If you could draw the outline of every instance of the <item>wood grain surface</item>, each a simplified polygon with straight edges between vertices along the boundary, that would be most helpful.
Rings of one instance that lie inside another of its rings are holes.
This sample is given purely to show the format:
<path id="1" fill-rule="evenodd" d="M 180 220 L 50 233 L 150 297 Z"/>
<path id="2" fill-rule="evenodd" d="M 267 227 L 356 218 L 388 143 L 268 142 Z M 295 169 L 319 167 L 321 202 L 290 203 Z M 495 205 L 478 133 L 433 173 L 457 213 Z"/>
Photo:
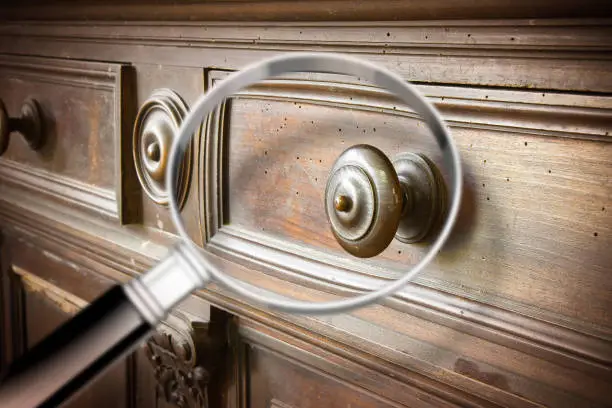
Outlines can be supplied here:
<path id="1" fill-rule="evenodd" d="M 462 153 L 466 185 L 461 215 L 450 242 L 428 271 L 416 280 L 420 284 L 545 320 L 553 319 L 561 326 L 572 325 L 573 329 L 604 338 L 610 335 L 609 296 L 610 288 L 605 279 L 612 260 L 603 249 L 609 242 L 610 211 L 606 209 L 610 202 L 611 145 L 605 140 L 577 140 L 578 132 L 570 139 L 557 132 L 544 131 L 534 136 L 531 129 L 523 131 L 520 121 L 509 131 L 510 114 L 500 125 L 490 120 L 487 129 L 471 127 L 470 121 L 484 122 L 474 110 L 467 120 L 460 110 L 470 111 L 469 100 L 460 108 L 440 101 L 439 108 L 458 111 L 452 131 Z M 353 97 L 328 91 L 334 84 L 313 83 L 309 93 L 326 92 L 316 99 L 301 89 L 293 95 L 280 84 L 281 94 L 275 94 L 272 86 L 259 97 L 251 93 L 233 100 L 218 141 L 211 141 L 209 146 L 221 145 L 219 172 L 207 177 L 211 185 L 220 174 L 223 203 L 212 213 L 220 213 L 221 231 L 257 243 L 303 258 L 312 258 L 314 262 L 290 269 L 320 279 L 326 279 L 315 271 L 319 263 L 327 263 L 381 278 L 396 278 L 425 253 L 428 245 L 405 245 L 395 240 L 384 253 L 368 261 L 349 260 L 332 236 L 324 211 L 324 193 L 329 171 L 334 161 L 344 149 L 355 144 L 370 143 L 382 149 L 391 158 L 404 151 L 425 153 L 444 171 L 435 142 L 424 125 L 403 108 L 378 103 L 374 98 L 354 101 Z M 355 287 L 357 282 L 336 276 L 335 282 Z M 250 253 L 250 257 L 278 264 L 276 260 Z M 548 109 L 554 110 L 555 95 L 549 95 Z M 220 244 L 231 252 L 237 251 L 229 241 Z M 585 267 L 583 274 L 572 272 Z"/>
<path id="2" fill-rule="evenodd" d="M 75 298 L 88 302 L 113 282 L 123 282 L 148 270 L 177 242 L 167 210 L 142 196 L 130 162 L 133 113 L 156 88 L 172 88 L 189 104 L 229 73 L 264 57 L 292 51 L 344 52 L 382 64 L 411 81 L 436 105 L 449 124 L 463 159 L 465 188 L 459 221 L 448 244 L 428 269 L 401 292 L 370 307 L 337 316 L 289 316 L 255 305 L 214 283 L 182 303 L 181 311 L 197 318 L 206 319 L 210 303 L 235 315 L 226 374 L 213 398 L 227 407 L 389 406 L 554 407 L 610 406 L 612 377 L 611 257 L 612 195 L 612 72 L 609 68 L 612 32 L 608 6 L 600 2 L 495 2 L 480 0 L 463 5 L 441 0 L 424 6 L 413 2 L 273 2 L 137 3 L 129 5 L 92 1 L 87 4 L 27 2 L 20 7 L 2 8 L 0 30 L 0 96 L 13 116 L 26 96 L 37 96 L 52 121 L 49 146 L 39 155 L 30 152 L 17 136 L 0 162 L 0 219 L 2 234 L 2 361 L 4 365 L 25 347 L 23 332 L 39 337 L 78 307 Z M 191 237 L 207 250 L 216 267 L 267 294 L 317 302 L 354 295 L 397 277 L 422 256 L 428 246 L 394 243 L 380 256 L 366 261 L 351 258 L 334 242 L 322 204 L 329 170 L 341 151 L 359 142 L 375 145 L 392 158 L 403 151 L 426 153 L 445 173 L 436 145 L 421 120 L 386 93 L 355 78 L 306 74 L 278 78 L 240 92 L 205 120 L 202 133 L 194 140 L 194 169 L 183 214 Z M 91 406 L 116 398 L 129 407 L 162 406 L 141 356 L 123 364 L 104 389 L 118 391 L 87 398 Z"/>

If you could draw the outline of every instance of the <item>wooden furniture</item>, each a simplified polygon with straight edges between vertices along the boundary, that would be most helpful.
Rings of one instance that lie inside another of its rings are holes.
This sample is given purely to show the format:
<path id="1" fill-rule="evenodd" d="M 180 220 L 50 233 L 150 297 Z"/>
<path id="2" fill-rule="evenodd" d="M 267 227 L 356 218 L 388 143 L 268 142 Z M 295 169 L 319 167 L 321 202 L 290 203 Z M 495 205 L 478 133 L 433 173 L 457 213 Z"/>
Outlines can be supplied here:
<path id="1" fill-rule="evenodd" d="M 70 403 L 70 407 L 422 407 L 454 406 L 563 407 L 612 405 L 612 137 L 612 12 L 606 2 L 513 1 L 429 2 L 320 0 L 299 2 L 269 1 L 190 3 L 90 1 L 86 3 L 25 1 L 0 8 L 0 96 L 7 113 L 0 125 L 7 147 L 0 159 L 0 215 L 2 235 L 1 363 L 5 365 L 117 280 L 123 282 L 155 265 L 175 240 L 164 197 L 163 175 L 167 146 L 191 102 L 230 72 L 264 57 L 285 52 L 312 50 L 354 54 L 384 65 L 411 81 L 434 102 L 450 125 L 464 161 L 465 187 L 460 219 L 450 241 L 429 268 L 401 293 L 378 304 L 343 315 L 323 316 L 286 315 L 263 309 L 214 284 L 185 301 L 142 349 L 111 369 Z M 185 160 L 179 181 L 182 212 L 192 237 L 209 251 L 222 270 L 263 290 L 301 300 L 320 301 L 349 296 L 400 275 L 424 253 L 428 243 L 408 244 L 394 240 L 381 254 L 364 260 L 347 253 L 336 241 L 325 213 L 325 191 L 332 165 L 346 148 L 366 142 L 393 158 L 405 152 L 423 153 L 447 176 L 434 140 L 417 116 L 387 94 L 357 78 L 306 74 L 275 78 L 240 93 L 220 106 L 202 125 Z M 42 133 L 42 144 L 32 143 L 35 131 Z"/>

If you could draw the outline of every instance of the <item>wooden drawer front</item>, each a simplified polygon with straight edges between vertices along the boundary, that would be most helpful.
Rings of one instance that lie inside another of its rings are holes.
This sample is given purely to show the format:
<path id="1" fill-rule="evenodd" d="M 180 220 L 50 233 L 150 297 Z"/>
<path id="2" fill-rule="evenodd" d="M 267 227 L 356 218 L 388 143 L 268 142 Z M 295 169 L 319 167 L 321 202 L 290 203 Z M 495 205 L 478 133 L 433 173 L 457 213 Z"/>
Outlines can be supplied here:
<path id="1" fill-rule="evenodd" d="M 400 301 L 385 301 L 387 305 L 451 327 L 466 324 L 462 330 L 484 330 L 488 339 L 537 356 L 571 356 L 572 363 L 596 372 L 612 363 L 612 351 L 609 340 L 612 333 L 611 290 L 612 255 L 607 249 L 612 243 L 612 148 L 608 131 L 612 126 L 610 97 L 430 85 L 419 88 L 435 102 L 449 123 L 462 155 L 466 186 L 459 221 L 449 242 L 429 268 L 397 296 Z M 427 245 L 408 245 L 395 241 L 379 256 L 363 261 L 344 253 L 333 237 L 323 207 L 328 171 L 345 148 L 360 143 L 374 144 L 391 158 L 404 151 L 425 153 L 444 171 L 435 143 L 422 122 L 381 90 L 332 77 L 312 77 L 274 80 L 240 94 L 221 108 L 211 122 L 207 136 L 204 208 L 210 249 L 234 262 L 239 262 L 279 278 L 339 294 L 355 289 L 371 289 L 376 282 L 397 277 L 424 254 Z M 267 288 L 306 300 L 314 300 L 304 291 L 291 292 L 288 284 L 270 284 Z M 535 401 L 547 401 L 528 388 L 513 391 Z M 265 287 L 261 275 L 241 274 L 240 278 Z M 584 395 L 601 401 L 603 394 L 587 387 Z M 427 362 L 431 357 L 417 348 L 410 350 Z M 369 317 L 384 326 L 387 314 Z M 455 369 L 467 376 L 474 374 L 460 364 Z M 504 362 L 494 356 L 487 362 L 501 366 Z M 224 74 L 209 72 L 211 82 Z"/>
<path id="2" fill-rule="evenodd" d="M 132 106 L 127 67 L 120 64 L 91 62 L 44 58 L 0 55 L 0 95 L 10 116 L 16 117 L 25 98 L 34 98 L 42 108 L 44 144 L 40 151 L 32 151 L 20 135 L 13 133 L 7 151 L 2 158 L 0 168 L 0 177 L 14 188 L 36 194 L 38 198 L 54 200 L 71 207 L 91 210 L 108 218 L 121 219 L 121 169 L 123 161 L 131 158 L 130 147 L 122 149 L 122 143 L 129 141 Z"/>
<path id="3" fill-rule="evenodd" d="M 562 324 L 595 335 L 611 334 L 612 324 L 609 274 L 612 256 L 606 249 L 611 243 L 612 146 L 605 130 L 612 126 L 611 118 L 600 113 L 612 107 L 610 98 L 509 92 L 428 86 L 420 88 L 436 101 L 449 122 L 461 152 L 465 174 L 465 196 L 458 225 L 447 247 L 416 281 L 422 285 Z M 222 131 L 210 136 L 209 151 L 221 145 L 222 191 L 219 208 L 213 199 L 206 200 L 212 215 L 208 235 L 217 249 L 253 247 L 248 256 L 273 264 L 282 259 L 301 258 L 300 262 L 278 265 L 323 280 L 320 270 L 331 271 L 342 285 L 365 288 L 381 278 L 396 278 L 423 255 L 428 246 L 403 244 L 395 240 L 380 256 L 363 261 L 344 253 L 333 237 L 324 210 L 324 193 L 330 167 L 343 150 L 357 143 L 375 144 L 391 158 L 404 151 L 423 152 L 444 170 L 436 144 L 421 121 L 375 89 L 331 82 L 277 81 L 237 96 L 226 108 Z M 597 108 L 568 109 L 565 104 L 598 104 Z M 215 184 L 209 175 L 204 185 Z M 369 278 L 357 278 L 357 272 Z M 355 273 L 342 273 L 341 268 Z"/>

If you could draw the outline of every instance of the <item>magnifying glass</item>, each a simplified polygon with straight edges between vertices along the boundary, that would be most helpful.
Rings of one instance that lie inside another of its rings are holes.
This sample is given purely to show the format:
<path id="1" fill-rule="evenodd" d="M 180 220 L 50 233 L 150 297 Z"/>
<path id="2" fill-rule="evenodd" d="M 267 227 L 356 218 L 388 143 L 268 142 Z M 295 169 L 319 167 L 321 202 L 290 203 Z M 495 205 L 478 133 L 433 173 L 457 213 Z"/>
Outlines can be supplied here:
<path id="1" fill-rule="evenodd" d="M 171 149 L 166 177 L 170 213 L 180 240 L 165 259 L 148 272 L 122 286 L 115 286 L 46 338 L 29 350 L 12 364 L 0 384 L 0 403 L 5 407 L 57 406 L 114 361 L 132 351 L 175 306 L 195 290 L 202 288 L 213 280 L 252 302 L 267 308 L 290 313 L 309 314 L 340 313 L 370 304 L 401 289 L 430 263 L 443 246 L 450 234 L 458 214 L 462 189 L 462 170 L 458 151 L 447 127 L 437 110 L 409 83 L 389 70 L 364 60 L 344 55 L 321 53 L 296 53 L 282 55 L 258 62 L 230 75 L 198 100 L 182 123 Z M 176 183 L 180 161 L 189 145 L 191 137 L 204 118 L 228 97 L 260 81 L 280 75 L 298 72 L 308 72 L 349 75 L 360 78 L 391 92 L 421 117 L 428 126 L 442 153 L 442 158 L 450 177 L 450 206 L 440 232 L 421 260 L 398 279 L 361 295 L 336 301 L 315 303 L 266 296 L 224 273 L 213 265 L 206 252 L 195 244 L 187 234 L 176 198 Z"/>

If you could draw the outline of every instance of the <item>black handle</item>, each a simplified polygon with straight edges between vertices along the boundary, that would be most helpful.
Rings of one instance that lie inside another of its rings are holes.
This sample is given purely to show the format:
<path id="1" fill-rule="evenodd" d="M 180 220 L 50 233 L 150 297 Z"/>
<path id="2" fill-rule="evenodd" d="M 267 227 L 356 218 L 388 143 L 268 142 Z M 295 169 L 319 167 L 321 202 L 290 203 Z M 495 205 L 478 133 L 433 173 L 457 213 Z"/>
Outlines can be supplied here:
<path id="1" fill-rule="evenodd" d="M 152 329 L 151 325 L 143 318 L 128 298 L 121 286 L 115 286 L 93 302 L 87 307 L 11 364 L 0 382 L 0 405 L 5 408 L 56 407 L 68 398 L 81 387 L 104 369 L 138 345 Z"/>
<path id="2" fill-rule="evenodd" d="M 20 132 L 33 150 L 38 150 L 43 146 L 44 140 L 44 124 L 42 112 L 39 104 L 33 99 L 27 99 L 22 106 L 21 111 L 21 116 L 10 118 L 1 99 L 0 102 L 0 155 L 4 154 L 8 147 L 10 134 L 13 132 Z"/>

